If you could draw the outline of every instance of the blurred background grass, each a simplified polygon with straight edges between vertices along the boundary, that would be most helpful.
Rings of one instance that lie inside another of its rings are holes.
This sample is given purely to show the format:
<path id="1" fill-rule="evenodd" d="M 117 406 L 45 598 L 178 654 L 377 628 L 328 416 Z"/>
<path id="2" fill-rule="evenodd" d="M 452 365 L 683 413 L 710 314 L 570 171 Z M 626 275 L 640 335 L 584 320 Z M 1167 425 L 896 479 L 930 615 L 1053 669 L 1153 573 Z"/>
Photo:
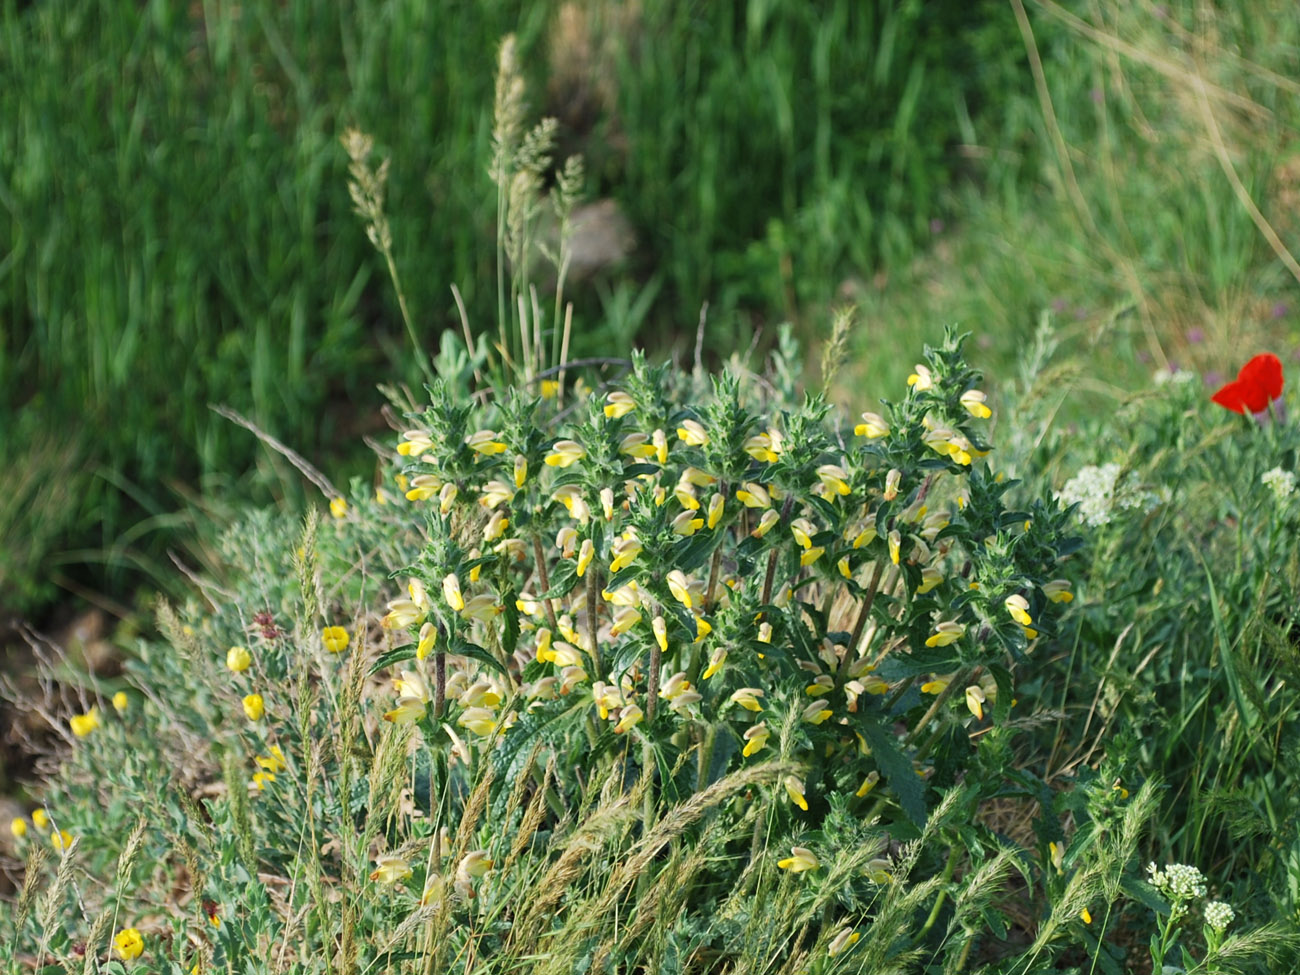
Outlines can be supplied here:
<path id="1" fill-rule="evenodd" d="M 136 585 L 164 586 L 169 547 L 202 561 L 206 525 L 238 503 L 302 502 L 297 473 L 207 406 L 227 403 L 344 482 L 373 468 L 361 438 L 382 429 L 377 382 L 420 382 L 390 286 L 351 209 L 339 136 L 349 124 L 365 128 L 393 163 L 387 193 L 397 259 L 415 321 L 430 350 L 457 320 L 448 286 L 458 284 L 479 333 L 495 321 L 495 192 L 487 176 L 496 45 L 515 31 L 535 113 L 560 118 L 561 152 L 586 155 L 593 198 L 614 201 L 614 244 L 575 288 L 575 356 L 646 342 L 662 352 L 691 344 L 701 304 L 709 302 L 708 347 L 722 355 L 790 320 L 809 345 L 821 339 L 834 304 L 853 302 L 863 311 L 840 382 L 887 393 L 922 341 L 955 319 L 980 334 L 985 368 L 1008 375 L 1044 309 L 1066 323 L 1083 371 L 1101 385 L 1123 383 L 1125 369 L 1236 362 L 1240 344 L 1290 335 L 1295 281 L 1287 265 L 1300 182 L 1296 135 L 1299 24 L 1289 3 L 1031 3 L 832 0 L 817 6 L 758 0 L 726 4 L 572 2 L 431 4 L 411 0 L 149 3 L 127 0 L 3 1 L 0 37 L 0 615 L 39 614 L 70 592 L 127 613 Z"/>

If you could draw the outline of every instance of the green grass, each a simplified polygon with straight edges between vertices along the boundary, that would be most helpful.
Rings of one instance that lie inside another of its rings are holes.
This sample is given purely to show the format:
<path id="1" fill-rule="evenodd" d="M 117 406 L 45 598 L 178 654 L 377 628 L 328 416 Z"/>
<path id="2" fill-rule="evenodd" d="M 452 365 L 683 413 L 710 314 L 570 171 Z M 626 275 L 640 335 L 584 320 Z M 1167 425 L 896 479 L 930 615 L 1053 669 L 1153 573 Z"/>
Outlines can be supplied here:
<path id="1" fill-rule="evenodd" d="M 7 0 L 0 9 L 0 241 L 2 467 L 66 489 L 66 498 L 39 525 L 8 519 L 2 526 L 7 604 L 32 607 L 55 594 L 54 576 L 122 593 L 129 567 L 154 563 L 177 537 L 161 530 L 127 535 L 139 517 L 186 520 L 184 495 L 196 488 L 254 499 L 302 499 L 295 474 L 242 431 L 208 413 L 208 403 L 227 403 L 342 476 L 366 469 L 356 435 L 373 430 L 379 381 L 420 381 L 386 276 L 351 211 L 339 138 L 349 124 L 366 129 L 392 164 L 388 195 L 396 259 L 417 332 L 430 349 L 457 320 L 449 286 L 460 285 L 476 329 L 495 320 L 495 237 L 486 176 L 496 47 L 507 32 L 517 33 L 533 110 L 562 116 L 560 153 L 585 152 L 592 193 L 619 199 L 640 240 L 627 268 L 579 290 L 573 354 L 602 352 L 645 328 L 690 340 L 700 304 L 711 302 L 710 348 L 747 344 L 753 327 L 786 318 L 814 324 L 846 274 L 907 258 L 964 162 L 952 151 L 970 120 L 995 115 L 1019 59 L 1009 13 L 999 4 L 835 3 L 819 14 L 754 0 L 735 9 L 649 4 L 638 14 L 596 3 L 563 22 L 557 4 L 474 4 L 273 2 L 177 4 L 82 0 L 33 5 Z M 103 561 L 107 573 L 84 571 L 87 560 Z"/>
<path id="2" fill-rule="evenodd" d="M 1093 5 L 1069 15 L 1053 5 L 1029 5 L 1028 12 L 1042 63 L 1045 100 L 1030 85 L 1011 97 L 1002 118 L 1022 120 L 1040 151 L 1009 180 L 1002 153 L 1016 148 L 996 130 L 977 130 L 976 181 L 957 189 L 945 207 L 953 218 L 928 254 L 853 293 L 867 321 L 857 348 L 860 373 L 869 380 L 896 366 L 911 335 L 935 336 L 943 322 L 957 321 L 982 332 L 988 352 L 980 364 L 1007 381 L 1046 310 L 1087 362 L 1090 384 L 1131 389 L 1144 372 L 1175 364 L 1201 372 L 1227 373 L 1242 351 L 1270 348 L 1287 357 L 1298 342 L 1291 253 L 1300 241 L 1293 215 L 1295 149 L 1300 131 L 1300 93 L 1292 81 L 1298 37 L 1285 5 L 1265 2 L 1196 13 L 1190 5 Z M 1276 238 L 1275 251 L 1234 188 L 1234 176 Z M 1196 94 L 1199 77 L 1208 84 L 1208 111 Z M 1110 355 L 1117 345 L 1144 357 Z M 1226 173 L 1218 144 L 1231 164 L 1232 178 Z"/>

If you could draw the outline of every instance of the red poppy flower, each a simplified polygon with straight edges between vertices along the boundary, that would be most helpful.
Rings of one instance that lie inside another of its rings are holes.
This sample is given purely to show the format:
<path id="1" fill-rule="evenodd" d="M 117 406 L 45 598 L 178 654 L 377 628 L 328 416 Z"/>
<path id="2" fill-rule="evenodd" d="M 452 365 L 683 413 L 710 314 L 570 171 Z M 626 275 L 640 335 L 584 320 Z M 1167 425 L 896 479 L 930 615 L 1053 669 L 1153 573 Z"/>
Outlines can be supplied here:
<path id="1" fill-rule="evenodd" d="M 1239 413 L 1258 413 L 1267 409 L 1270 402 L 1281 397 L 1284 382 L 1281 361 L 1272 353 L 1262 353 L 1254 357 L 1242 367 L 1236 379 L 1224 385 L 1212 397 L 1213 401 L 1229 410 Z"/>

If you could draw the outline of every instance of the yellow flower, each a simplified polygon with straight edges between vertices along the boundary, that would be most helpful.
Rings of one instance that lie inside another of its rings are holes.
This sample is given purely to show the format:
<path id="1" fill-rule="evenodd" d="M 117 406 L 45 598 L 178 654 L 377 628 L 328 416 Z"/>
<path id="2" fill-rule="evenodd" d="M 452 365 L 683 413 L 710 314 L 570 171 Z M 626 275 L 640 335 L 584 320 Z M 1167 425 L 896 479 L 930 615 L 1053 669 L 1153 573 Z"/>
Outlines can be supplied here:
<path id="1" fill-rule="evenodd" d="M 895 529 L 890 531 L 888 538 L 888 545 L 891 562 L 895 565 L 899 565 L 901 554 L 901 536 L 899 531 Z"/>
<path id="2" fill-rule="evenodd" d="M 634 432 L 624 436 L 620 442 L 619 452 L 636 459 L 647 459 L 656 455 L 656 446 L 650 442 L 650 437 L 644 433 Z"/>
<path id="3" fill-rule="evenodd" d="M 49 827 L 50 821 L 46 810 L 42 808 L 38 808 L 32 812 L 31 817 L 32 824 L 38 829 L 44 830 Z"/>
<path id="4" fill-rule="evenodd" d="M 126 928 L 118 932 L 113 939 L 115 951 L 122 960 L 129 961 L 138 957 L 144 952 L 144 944 L 140 932 L 134 928 Z"/>
<path id="5" fill-rule="evenodd" d="M 453 611 L 460 612 L 465 608 L 465 601 L 463 597 L 458 577 L 455 573 L 449 573 L 442 581 L 442 587 L 445 601 Z"/>
<path id="6" fill-rule="evenodd" d="M 437 629 L 432 622 L 427 622 L 422 625 L 419 635 L 416 650 L 416 657 L 420 660 L 426 659 L 436 643 Z"/>
<path id="7" fill-rule="evenodd" d="M 348 506 L 347 501 L 341 497 L 335 497 L 329 501 L 330 512 L 334 518 L 339 519 L 343 518 L 347 515 Z"/>
<path id="8" fill-rule="evenodd" d="M 1084 922 L 1086 924 L 1092 924 L 1092 917 L 1088 909 L 1084 908 L 1080 913 L 1080 917 Z"/>
<path id="9" fill-rule="evenodd" d="M 78 737 L 84 737 L 100 727 L 99 712 L 97 707 L 93 707 L 87 712 L 70 718 L 70 726 L 73 733 Z"/>
<path id="10" fill-rule="evenodd" d="M 960 400 L 961 405 L 974 417 L 987 420 L 991 415 L 991 410 L 985 405 L 986 399 L 986 394 L 979 390 L 971 389 L 961 395 Z"/>
<path id="11" fill-rule="evenodd" d="M 675 498 L 683 507 L 694 511 L 698 511 L 700 507 L 700 502 L 696 496 L 694 487 L 688 483 L 682 482 L 675 487 L 673 493 Z"/>
<path id="12" fill-rule="evenodd" d="M 458 486 L 454 483 L 448 483 L 443 485 L 439 493 L 439 509 L 442 514 L 447 514 L 451 509 L 458 495 Z"/>
<path id="13" fill-rule="evenodd" d="M 878 534 L 874 519 L 856 524 L 845 536 L 846 540 L 851 541 L 852 548 L 856 550 L 876 539 Z"/>
<path id="14" fill-rule="evenodd" d="M 740 490 L 736 491 L 736 498 L 749 508 L 759 508 L 766 509 L 771 507 L 771 498 L 769 492 L 762 486 L 754 482 L 746 482 Z"/>
<path id="15" fill-rule="evenodd" d="M 689 509 L 682 512 L 672 520 L 672 528 L 675 533 L 684 537 L 689 537 L 705 526 L 705 519 L 694 517 L 695 512 Z"/>
<path id="16" fill-rule="evenodd" d="M 893 865 L 887 858 L 876 858 L 869 861 L 864 871 L 867 877 L 874 883 L 883 885 L 892 882 L 893 878 L 890 869 Z"/>
<path id="17" fill-rule="evenodd" d="M 576 573 L 578 578 L 582 578 L 594 557 L 594 546 L 591 539 L 584 539 L 580 547 L 577 562 L 577 569 Z"/>
<path id="18" fill-rule="evenodd" d="M 607 395 L 607 404 L 603 409 L 605 416 L 612 419 L 617 419 L 633 411 L 636 407 L 636 403 L 630 395 L 621 391 L 613 391 Z"/>
<path id="19" fill-rule="evenodd" d="M 863 783 L 856 791 L 855 795 L 859 798 L 865 797 L 875 786 L 879 782 L 880 775 L 878 771 L 872 770 L 864 779 Z"/>
<path id="20" fill-rule="evenodd" d="M 676 431 L 679 439 L 690 445 L 703 446 L 709 442 L 709 436 L 701 424 L 692 419 L 684 419 Z"/>
<path id="21" fill-rule="evenodd" d="M 865 437 L 869 439 L 876 439 L 888 436 L 890 432 L 890 425 L 884 418 L 877 413 L 868 411 L 861 414 L 862 423 L 855 426 L 854 431 L 855 435 Z"/>
<path id="22" fill-rule="evenodd" d="M 561 440 L 552 445 L 552 452 L 545 457 L 544 461 L 548 466 L 566 468 L 587 456 L 585 448 L 574 440 Z"/>
<path id="23" fill-rule="evenodd" d="M 617 637 L 628 631 L 643 618 L 636 608 L 629 606 L 619 607 L 614 613 L 610 633 L 610 637 Z"/>
<path id="24" fill-rule="evenodd" d="M 657 643 L 662 651 L 667 651 L 668 647 L 667 642 L 667 633 L 666 622 L 662 616 L 655 616 L 652 621 L 652 629 Z"/>
<path id="25" fill-rule="evenodd" d="M 458 881 L 467 884 L 471 879 L 483 877 L 494 868 L 494 861 L 489 858 L 486 850 L 475 850 L 467 852 L 458 865 L 456 876 Z"/>
<path id="26" fill-rule="evenodd" d="M 816 700 L 806 707 L 802 714 L 802 721 L 816 725 L 820 725 L 833 715 L 832 710 L 828 709 L 819 701 Z"/>
<path id="27" fill-rule="evenodd" d="M 465 443 L 475 452 L 489 456 L 503 453 L 508 449 L 506 444 L 497 439 L 498 435 L 494 430 L 480 430 L 466 438 Z"/>
<path id="28" fill-rule="evenodd" d="M 1049 842 L 1049 854 L 1052 865 L 1056 870 L 1058 874 L 1063 874 L 1063 861 L 1065 850 L 1065 844 L 1058 845 L 1056 842 Z"/>
<path id="29" fill-rule="evenodd" d="M 744 757 L 750 757 L 765 747 L 770 737 L 770 732 L 765 723 L 760 722 L 749 727 L 744 734 L 745 744 L 742 753 Z"/>
<path id="30" fill-rule="evenodd" d="M 409 482 L 409 488 L 404 490 L 404 496 L 411 501 L 419 501 L 426 500 L 439 492 L 444 485 L 435 475 L 422 474 L 414 476 Z"/>
<path id="31" fill-rule="evenodd" d="M 591 515 L 590 508 L 585 499 L 581 487 L 575 484 L 569 484 L 560 488 L 552 494 L 553 499 L 563 504 L 570 515 L 581 524 L 585 524 L 589 520 Z"/>
<path id="32" fill-rule="evenodd" d="M 886 476 L 885 483 L 882 495 L 883 499 L 889 501 L 894 500 L 900 491 L 902 472 L 897 469 L 891 469 Z"/>
<path id="33" fill-rule="evenodd" d="M 1074 596 L 1070 589 L 1070 583 L 1063 579 L 1056 579 L 1044 584 L 1041 589 L 1048 600 L 1055 603 L 1067 603 L 1073 600 Z"/>
<path id="34" fill-rule="evenodd" d="M 739 688 L 731 695 L 730 701 L 739 705 L 743 708 L 752 712 L 760 712 L 763 708 L 757 699 L 765 694 L 761 689 L 751 688 Z"/>
<path id="35" fill-rule="evenodd" d="M 528 469 L 528 465 L 527 458 L 522 455 L 516 455 L 513 465 L 513 475 L 516 488 L 522 488 L 527 479 Z"/>
<path id="36" fill-rule="evenodd" d="M 28 824 L 26 819 L 21 817 L 16 817 L 10 821 L 10 831 L 13 837 L 17 838 L 21 838 L 26 835 L 28 828 Z"/>
<path id="37" fill-rule="evenodd" d="M 723 665 L 727 658 L 727 652 L 725 648 L 717 648 L 711 657 L 707 667 L 701 676 L 701 680 L 707 680 L 716 673 Z"/>
<path id="38" fill-rule="evenodd" d="M 255 722 L 260 720 L 264 716 L 265 710 L 263 697 L 259 694 L 251 694 L 243 697 L 242 703 L 243 710 L 249 721 Z"/>
<path id="39" fill-rule="evenodd" d="M 466 689 L 459 697 L 460 703 L 466 707 L 481 707 L 494 708 L 500 705 L 502 698 L 497 689 L 488 680 L 480 679 Z"/>
<path id="40" fill-rule="evenodd" d="M 915 367 L 915 372 L 908 377 L 907 384 L 918 392 L 926 391 L 933 387 L 933 377 L 929 369 L 925 365 L 917 364 Z"/>
<path id="41" fill-rule="evenodd" d="M 761 538 L 774 526 L 780 521 L 780 517 L 777 511 L 770 508 L 762 514 L 757 526 L 750 533 L 752 537 Z M 737 498 L 740 494 L 746 492 L 737 492 Z"/>
<path id="42" fill-rule="evenodd" d="M 403 441 L 397 445 L 397 453 L 402 456 L 417 456 L 433 448 L 433 441 L 426 432 L 418 430 L 410 430 L 403 433 Z"/>
<path id="43" fill-rule="evenodd" d="M 287 765 L 284 754 L 278 745 L 271 747 L 269 756 L 256 756 L 255 760 L 258 765 L 264 770 L 271 773 L 282 771 L 286 769 Z"/>
<path id="44" fill-rule="evenodd" d="M 53 832 L 50 837 L 50 842 L 52 846 L 57 852 L 66 853 L 73 843 L 73 837 L 68 831 L 59 829 Z"/>
<path id="45" fill-rule="evenodd" d="M 615 733 L 624 733 L 642 721 L 644 714 L 641 708 L 634 704 L 629 704 L 622 709 L 619 720 L 614 729 Z"/>
<path id="46" fill-rule="evenodd" d="M 552 645 L 546 658 L 560 668 L 576 667 L 581 666 L 583 661 L 581 652 L 569 642 L 561 641 L 555 641 Z M 539 649 L 538 659 L 543 659 Z"/>
<path id="47" fill-rule="evenodd" d="M 242 672 L 248 669 L 252 662 L 252 657 L 248 650 L 241 646 L 233 646 L 229 648 L 226 659 L 226 665 L 228 669 L 234 672 Z"/>
<path id="48" fill-rule="evenodd" d="M 608 487 L 604 487 L 599 493 L 602 511 L 606 521 L 613 520 L 615 512 L 615 500 L 613 490 Z"/>
<path id="49" fill-rule="evenodd" d="M 716 528 L 724 513 L 725 500 L 722 494 L 716 492 L 710 499 L 707 511 L 707 526 L 710 531 Z"/>
<path id="50" fill-rule="evenodd" d="M 409 864 L 404 858 L 393 855 L 382 855 L 376 858 L 376 869 L 370 873 L 369 880 L 385 884 L 395 884 L 411 876 L 412 870 Z"/>
<path id="51" fill-rule="evenodd" d="M 814 547 L 800 554 L 800 565 L 804 567 L 810 565 L 816 561 L 823 555 L 825 551 L 824 547 Z"/>
<path id="52" fill-rule="evenodd" d="M 1014 620 L 1024 626 L 1031 626 L 1033 622 L 1032 618 L 1028 612 L 1029 605 L 1026 599 L 1018 594 L 1013 594 L 1004 600 L 1004 605 Z"/>
<path id="53" fill-rule="evenodd" d="M 987 700 L 984 690 L 979 685 L 971 685 L 966 688 L 965 695 L 965 701 L 968 709 L 978 720 L 983 720 L 984 715 L 983 706 Z"/>
<path id="54" fill-rule="evenodd" d="M 350 641 L 350 636 L 346 629 L 340 626 L 332 626 L 322 629 L 322 640 L 325 648 L 328 652 L 336 654 L 344 651 L 348 648 Z"/>
<path id="55" fill-rule="evenodd" d="M 692 608 L 693 604 L 690 581 L 681 569 L 674 569 L 667 574 L 666 581 L 672 595 L 687 608 Z"/>
<path id="56" fill-rule="evenodd" d="M 490 622 L 498 615 L 504 611 L 504 607 L 499 603 L 496 596 L 489 593 L 473 596 L 468 600 L 461 611 L 461 617 L 468 619 L 475 619 L 481 622 Z"/>
<path id="57" fill-rule="evenodd" d="M 489 707 L 469 707 L 457 718 L 457 724 L 466 728 L 477 735 L 485 737 L 493 733 L 496 728 L 496 716 Z"/>
<path id="58" fill-rule="evenodd" d="M 540 391 L 542 399 L 546 400 L 556 398 L 558 394 L 560 386 L 558 380 L 545 379 L 540 382 Z"/>
<path id="59" fill-rule="evenodd" d="M 712 632 L 713 628 L 711 624 L 701 616 L 697 616 L 695 621 L 697 634 L 694 643 L 698 643 L 702 641 Z"/>
<path id="60" fill-rule="evenodd" d="M 659 464 L 663 465 L 667 463 L 668 451 L 668 446 L 666 434 L 662 429 L 657 429 L 652 433 L 651 442 L 654 447 L 654 454 Z"/>
<path id="61" fill-rule="evenodd" d="M 671 676 L 663 685 L 659 693 L 660 698 L 671 701 L 690 691 L 690 684 L 684 671 L 679 671 Z"/>
<path id="62" fill-rule="evenodd" d="M 509 521 L 504 510 L 497 510 L 492 515 L 483 531 L 483 540 L 488 543 L 496 541 L 504 536 L 506 530 L 509 526 Z"/>
<path id="63" fill-rule="evenodd" d="M 805 812 L 809 810 L 804 791 L 804 785 L 801 779 L 793 775 L 787 775 L 784 780 L 784 786 L 792 802 Z"/>
<path id="64" fill-rule="evenodd" d="M 946 689 L 949 683 L 948 679 L 931 675 L 931 679 L 921 685 L 920 689 L 921 693 L 938 695 Z"/>
<path id="65" fill-rule="evenodd" d="M 947 646 L 955 642 L 965 634 L 965 626 L 959 623 L 948 621 L 937 624 L 936 632 L 925 641 L 927 647 L 938 647 Z"/>
<path id="66" fill-rule="evenodd" d="M 790 857 L 778 861 L 778 868 L 787 869 L 794 873 L 804 872 L 816 869 L 821 865 L 812 851 L 804 847 L 792 846 Z"/>
<path id="67" fill-rule="evenodd" d="M 399 725 L 413 723 L 422 719 L 426 712 L 426 701 L 412 697 L 399 697 L 398 706 L 383 715 L 383 720 Z"/>
<path id="68" fill-rule="evenodd" d="M 847 928 L 845 928 L 837 934 L 828 947 L 828 955 L 834 957 L 853 945 L 860 939 L 859 933 Z"/>
<path id="69" fill-rule="evenodd" d="M 842 467 L 835 465 L 822 465 L 816 470 L 819 480 L 836 494 L 842 496 L 846 496 L 851 493 L 851 489 L 847 482 L 848 474 Z"/>
<path id="70" fill-rule="evenodd" d="M 769 433 L 761 433 L 747 439 L 742 446 L 745 453 L 757 460 L 767 463 L 774 463 L 779 460 L 779 454 L 774 448 L 773 439 Z"/>
<path id="71" fill-rule="evenodd" d="M 927 593 L 943 582 L 944 576 L 936 569 L 928 566 L 922 570 L 921 583 L 915 591 L 917 595 Z"/>
<path id="72" fill-rule="evenodd" d="M 112 704 L 115 710 L 119 713 L 123 713 L 129 708 L 129 696 L 123 691 L 119 691 L 112 696 Z"/>
<path id="73" fill-rule="evenodd" d="M 259 771 L 254 773 L 251 780 L 253 785 L 259 792 L 263 790 L 266 785 L 275 781 L 275 774 L 270 772 Z"/>
<path id="74" fill-rule="evenodd" d="M 834 678 L 827 674 L 819 674 L 812 683 L 806 686 L 805 691 L 806 694 L 813 697 L 819 697 L 831 693 L 834 689 Z"/>

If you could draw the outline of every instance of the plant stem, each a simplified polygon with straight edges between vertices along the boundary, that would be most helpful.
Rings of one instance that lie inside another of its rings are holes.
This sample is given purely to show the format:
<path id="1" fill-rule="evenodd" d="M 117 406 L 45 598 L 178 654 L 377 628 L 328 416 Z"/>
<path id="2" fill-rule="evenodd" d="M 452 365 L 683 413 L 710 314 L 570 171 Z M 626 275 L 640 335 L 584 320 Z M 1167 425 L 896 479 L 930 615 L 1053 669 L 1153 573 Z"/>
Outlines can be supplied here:
<path id="1" fill-rule="evenodd" d="M 930 913 L 915 939 L 916 944 L 920 942 L 936 922 L 947 895 L 947 885 L 950 883 L 961 849 L 955 842 L 950 851 L 943 873 L 942 884 L 939 888 L 935 902 Z"/>
<path id="2" fill-rule="evenodd" d="M 843 682 L 850 664 L 857 656 L 857 648 L 869 617 L 883 572 L 884 564 L 878 560 L 875 565 L 875 570 L 868 586 L 867 594 L 856 620 L 849 642 L 839 668 L 839 681 Z"/>
<path id="3" fill-rule="evenodd" d="M 605 672 L 597 638 L 597 613 L 598 605 L 597 598 L 601 585 L 599 569 L 594 564 L 589 569 L 586 596 L 587 630 L 590 643 L 590 652 L 597 679 L 603 679 Z"/>
<path id="4" fill-rule="evenodd" d="M 534 533 L 532 538 L 534 555 L 537 571 L 539 584 L 541 585 L 543 594 L 550 590 L 550 586 L 540 534 Z M 548 598 L 542 598 L 543 606 L 553 635 L 558 633 L 557 619 L 552 601 Z"/>

